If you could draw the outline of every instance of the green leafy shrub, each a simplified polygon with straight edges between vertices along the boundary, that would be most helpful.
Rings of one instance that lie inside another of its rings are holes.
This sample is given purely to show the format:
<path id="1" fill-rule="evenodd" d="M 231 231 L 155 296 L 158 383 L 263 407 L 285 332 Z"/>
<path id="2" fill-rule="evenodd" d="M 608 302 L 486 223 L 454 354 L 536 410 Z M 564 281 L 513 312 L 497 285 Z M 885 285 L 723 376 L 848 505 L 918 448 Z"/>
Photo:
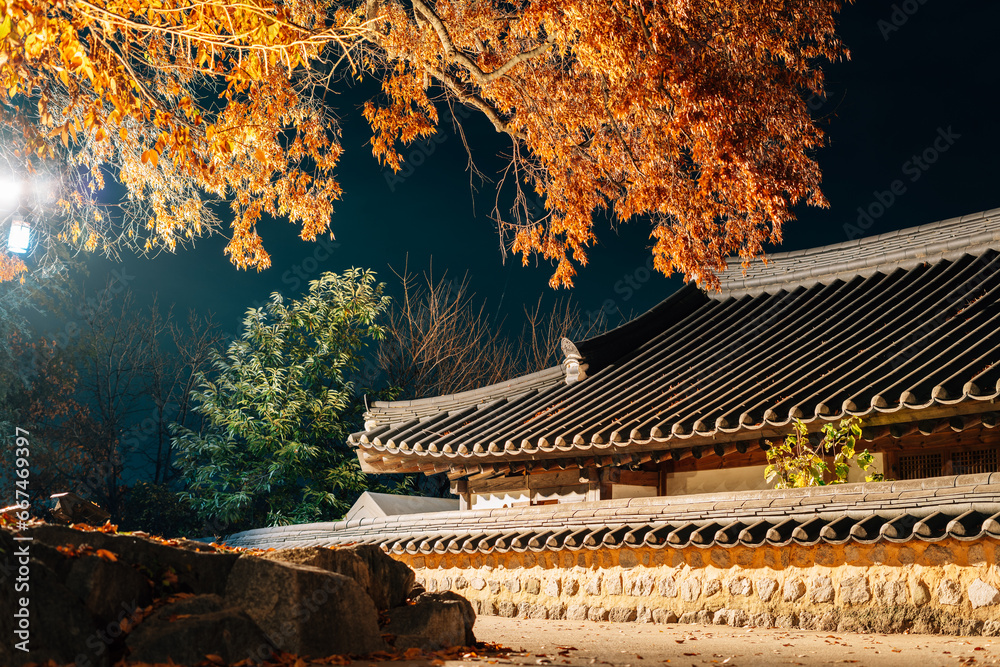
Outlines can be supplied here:
<path id="1" fill-rule="evenodd" d="M 778 489 L 841 484 L 847 481 L 852 462 L 866 474 L 865 481 L 884 481 L 884 475 L 874 469 L 874 455 L 867 450 L 856 453 L 855 446 L 861 435 L 860 420 L 856 417 L 840 420 L 838 426 L 831 423 L 822 426 L 823 439 L 814 447 L 809 443 L 807 425 L 799 419 L 794 421 L 793 432 L 777 444 L 767 441 L 769 448 L 766 452 L 768 463 L 764 473 L 766 481 Z M 828 465 L 827 458 L 833 454 L 833 469 Z"/>
<path id="2" fill-rule="evenodd" d="M 398 484 L 387 488 L 383 478 L 363 474 L 355 452 L 345 443 L 349 432 L 361 429 L 362 391 L 354 385 L 367 347 L 384 336 L 378 321 L 389 303 L 373 272 L 351 269 L 341 274 L 323 273 L 302 298 L 286 302 L 278 293 L 264 306 L 247 312 L 242 337 L 214 356 L 212 371 L 199 377 L 199 385 L 192 395 L 196 410 L 206 422 L 200 433 L 176 425 L 172 430 L 178 454 L 176 462 L 187 488 L 183 496 L 201 518 L 221 524 L 227 532 L 257 527 L 340 519 L 364 490 L 393 492 Z"/>

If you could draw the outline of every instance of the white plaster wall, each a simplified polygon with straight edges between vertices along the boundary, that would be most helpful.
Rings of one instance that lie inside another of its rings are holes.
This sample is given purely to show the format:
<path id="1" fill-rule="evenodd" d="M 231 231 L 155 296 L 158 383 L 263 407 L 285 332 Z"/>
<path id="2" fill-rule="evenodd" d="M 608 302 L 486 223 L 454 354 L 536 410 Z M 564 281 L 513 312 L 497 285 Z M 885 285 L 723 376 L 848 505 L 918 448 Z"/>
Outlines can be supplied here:
<path id="1" fill-rule="evenodd" d="M 612 499 L 627 498 L 653 497 L 657 496 L 657 488 L 654 486 L 647 486 L 620 484 L 612 484 Z"/>
<path id="2" fill-rule="evenodd" d="M 668 496 L 678 495 L 768 489 L 772 487 L 764 481 L 764 466 L 747 466 L 737 468 L 708 471 L 698 471 L 667 473 L 666 492 Z"/>
<path id="3" fill-rule="evenodd" d="M 512 491 L 500 495 L 490 494 L 472 494 L 472 505 L 471 509 L 490 509 L 508 507 L 513 507 L 515 503 L 520 504 L 529 504 L 528 489 L 524 490 Z"/>

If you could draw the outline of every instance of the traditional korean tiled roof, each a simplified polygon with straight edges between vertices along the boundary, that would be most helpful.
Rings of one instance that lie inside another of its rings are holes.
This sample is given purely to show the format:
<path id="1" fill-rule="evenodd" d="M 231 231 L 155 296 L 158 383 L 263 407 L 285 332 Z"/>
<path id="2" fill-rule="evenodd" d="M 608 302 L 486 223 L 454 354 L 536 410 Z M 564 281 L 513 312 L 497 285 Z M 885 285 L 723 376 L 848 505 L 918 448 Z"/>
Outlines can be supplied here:
<path id="1" fill-rule="evenodd" d="M 829 544 L 920 541 L 933 542 L 948 538 L 971 540 L 986 536 L 1000 539 L 1000 473 L 982 473 L 920 480 L 836 485 L 798 489 L 734 492 L 653 498 L 641 498 L 533 507 L 406 515 L 252 530 L 231 536 L 225 542 L 233 547 L 282 548 L 360 543 L 375 544 L 395 553 L 495 552 L 636 547 L 661 548 L 808 545 L 824 542 Z"/>
<path id="2" fill-rule="evenodd" d="M 571 384 L 559 381 L 560 367 L 511 381 L 509 392 L 487 387 L 469 401 L 462 395 L 398 404 L 376 404 L 365 432 L 350 436 L 368 469 L 389 471 L 440 470 L 500 462 L 603 457 L 774 437 L 790 432 L 794 418 L 815 425 L 853 415 L 872 426 L 989 412 L 995 409 L 1000 387 L 1000 218 L 998 210 L 834 246 L 773 256 L 768 266 L 752 267 L 745 278 L 738 270 L 723 282 L 723 293 L 706 295 L 690 284 L 635 321 L 577 346 L 588 368 L 585 380 Z"/>

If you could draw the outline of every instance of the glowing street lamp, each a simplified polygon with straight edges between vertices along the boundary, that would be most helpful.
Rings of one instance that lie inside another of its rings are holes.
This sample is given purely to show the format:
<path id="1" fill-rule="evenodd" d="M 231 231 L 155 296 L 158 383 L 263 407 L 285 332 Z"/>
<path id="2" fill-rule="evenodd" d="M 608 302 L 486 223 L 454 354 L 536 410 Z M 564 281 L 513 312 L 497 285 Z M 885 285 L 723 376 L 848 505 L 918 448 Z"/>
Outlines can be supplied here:
<path id="1" fill-rule="evenodd" d="M 15 220 L 11 225 L 8 240 L 8 251 L 17 254 L 23 254 L 27 252 L 30 241 L 30 228 L 28 224 L 21 220 Z"/>

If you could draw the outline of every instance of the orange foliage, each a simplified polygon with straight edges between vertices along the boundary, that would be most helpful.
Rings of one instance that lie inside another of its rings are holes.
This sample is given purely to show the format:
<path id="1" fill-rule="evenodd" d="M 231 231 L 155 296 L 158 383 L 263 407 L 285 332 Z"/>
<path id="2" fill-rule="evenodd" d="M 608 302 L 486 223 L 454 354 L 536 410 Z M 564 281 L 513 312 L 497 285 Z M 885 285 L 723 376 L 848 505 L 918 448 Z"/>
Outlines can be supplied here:
<path id="1" fill-rule="evenodd" d="M 391 103 L 385 109 L 365 109 L 376 132 L 375 154 L 396 168 L 399 159 L 391 145 L 425 134 L 434 121 L 425 102 L 422 83 L 427 76 L 441 84 L 450 96 L 478 110 L 514 142 L 509 178 L 543 196 L 548 215 L 533 221 L 523 205 L 505 225 L 525 263 L 535 252 L 557 264 L 550 284 L 571 286 L 576 264 L 587 264 L 586 248 L 595 241 L 594 214 L 608 209 L 620 223 L 637 217 L 652 219 L 655 266 L 666 275 L 676 271 L 714 287 L 727 254 L 738 253 L 746 260 L 760 253 L 765 241 L 780 242 L 782 225 L 793 217 L 790 208 L 801 200 L 824 207 L 818 166 L 809 153 L 823 142 L 823 134 L 811 119 L 803 97 L 822 91 L 823 79 L 816 61 L 847 55 L 834 33 L 837 0 L 607 0 L 536 0 L 520 3 L 514 13 L 509 3 L 413 0 L 412 12 L 396 2 L 385 5 L 379 41 L 394 66 L 385 80 Z"/>
<path id="2" fill-rule="evenodd" d="M 263 213 L 288 217 L 308 240 L 329 230 L 332 203 L 341 193 L 332 173 L 342 148 L 321 97 L 338 63 L 346 59 L 356 75 L 362 69 L 381 77 L 386 103 L 368 102 L 363 111 L 374 132 L 373 153 L 395 169 L 401 168 L 398 146 L 436 133 L 438 117 L 428 86 L 436 83 L 448 97 L 479 111 L 513 141 L 512 160 L 503 180 L 516 186 L 515 210 L 502 223 L 513 251 L 554 261 L 553 286 L 569 285 L 595 239 L 594 216 L 606 210 L 617 221 L 651 219 L 656 268 L 715 285 L 726 255 L 756 256 L 766 241 L 777 242 L 796 202 L 825 206 L 818 167 L 810 152 L 824 142 L 803 98 L 824 86 L 818 63 L 847 55 L 833 31 L 840 0 L 526 0 L 514 4 L 492 0 L 371 0 L 330 3 L 325 0 L 57 0 L 0 0 L 0 120 L 19 128 L 17 151 L 26 164 L 52 158 L 89 171 L 95 188 L 103 184 L 101 165 L 114 164 L 127 191 L 126 209 L 144 211 L 118 230 L 78 191 L 63 193 L 60 238 L 96 250 L 123 242 L 173 249 L 178 242 L 211 231 L 217 224 L 205 195 L 230 200 L 235 215 L 226 252 L 239 267 L 267 267 L 270 261 L 255 228 Z M 533 190 L 545 203 L 545 216 L 532 219 L 521 188 Z"/>
<path id="3" fill-rule="evenodd" d="M 263 213 L 286 217 L 300 226 L 302 239 L 312 240 L 328 230 L 333 201 L 339 198 L 341 189 L 331 174 L 342 150 L 324 106 L 308 93 L 314 83 L 303 65 L 316 60 L 324 44 L 341 43 L 359 29 L 354 13 L 340 12 L 328 17 L 321 6 L 308 0 L 276 4 L 267 0 L 190 2 L 179 0 L 0 0 L 0 122 L 17 129 L 8 135 L 10 153 L 29 174 L 52 163 L 90 174 L 89 188 L 68 187 L 59 193 L 60 223 L 48 236 L 91 250 L 110 250 L 123 241 L 142 249 L 175 248 L 178 243 L 210 231 L 219 223 L 208 206 L 213 197 L 231 201 L 234 217 L 227 253 L 238 267 L 266 268 L 270 262 L 255 228 Z M 113 165 L 127 192 L 124 204 L 129 214 L 123 227 L 112 223 L 93 194 L 104 185 L 106 167 Z"/>

